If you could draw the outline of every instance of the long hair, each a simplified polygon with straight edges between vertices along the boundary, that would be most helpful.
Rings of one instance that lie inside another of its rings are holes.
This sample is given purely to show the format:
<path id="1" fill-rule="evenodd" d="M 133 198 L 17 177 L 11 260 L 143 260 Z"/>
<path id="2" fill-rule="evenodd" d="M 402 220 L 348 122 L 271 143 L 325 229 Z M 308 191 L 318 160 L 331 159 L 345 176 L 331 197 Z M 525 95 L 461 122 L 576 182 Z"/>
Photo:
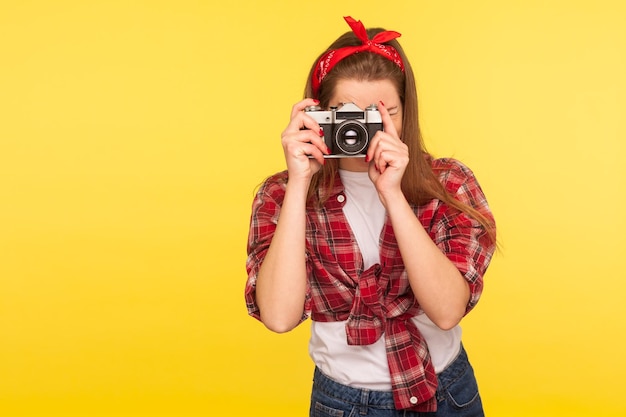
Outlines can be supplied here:
<path id="1" fill-rule="evenodd" d="M 426 150 L 419 125 L 417 90 L 413 71 L 405 53 L 398 41 L 394 39 L 386 43 L 394 47 L 400 55 L 404 64 L 404 72 L 394 63 L 388 59 L 377 54 L 366 52 L 356 53 L 341 60 L 325 77 L 320 86 L 317 98 L 322 108 L 327 108 L 338 81 L 349 79 L 365 81 L 390 80 L 397 90 L 403 107 L 402 140 L 408 146 L 409 162 L 402 179 L 401 188 L 408 202 L 417 206 L 425 204 L 433 199 L 438 199 L 470 216 L 481 224 L 487 231 L 491 240 L 495 243 L 495 226 L 492 219 L 470 206 L 462 203 L 449 194 L 438 178 L 438 173 L 433 171 L 431 156 Z M 340 165 L 336 159 L 328 159 L 321 169 L 313 177 L 308 191 L 309 201 L 323 204 L 320 195 L 329 195 L 318 191 L 332 188 Z M 316 64 L 324 53 L 347 46 L 361 45 L 361 41 L 351 32 L 346 32 L 330 45 L 327 50 L 319 55 L 309 73 L 305 89 L 305 97 L 313 97 L 312 84 L 311 80 Z M 367 30 L 369 39 L 385 29 L 379 28 L 371 28 Z"/>

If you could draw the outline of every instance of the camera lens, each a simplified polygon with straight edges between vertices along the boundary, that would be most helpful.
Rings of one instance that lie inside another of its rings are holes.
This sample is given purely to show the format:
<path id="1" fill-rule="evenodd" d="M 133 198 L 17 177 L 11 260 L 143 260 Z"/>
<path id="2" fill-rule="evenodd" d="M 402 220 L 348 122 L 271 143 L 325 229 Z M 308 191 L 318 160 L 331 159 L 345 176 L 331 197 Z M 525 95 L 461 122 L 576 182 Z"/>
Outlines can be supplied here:
<path id="1" fill-rule="evenodd" d="M 345 122 L 336 129 L 335 141 L 338 148 L 342 152 L 347 155 L 356 155 L 361 153 L 366 149 L 369 140 L 367 131 L 360 122 Z"/>
<path id="2" fill-rule="evenodd" d="M 342 138 L 344 142 L 347 146 L 353 146 L 357 143 L 358 139 L 358 134 L 359 133 L 354 130 L 346 130 L 343 134 L 343 138 Z"/>

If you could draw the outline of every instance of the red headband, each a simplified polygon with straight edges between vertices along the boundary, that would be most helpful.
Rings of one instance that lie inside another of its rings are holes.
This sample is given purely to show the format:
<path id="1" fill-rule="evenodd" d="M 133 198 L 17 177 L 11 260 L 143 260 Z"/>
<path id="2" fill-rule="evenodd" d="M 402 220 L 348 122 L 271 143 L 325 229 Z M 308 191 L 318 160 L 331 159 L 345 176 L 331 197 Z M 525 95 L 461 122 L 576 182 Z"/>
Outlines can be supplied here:
<path id="1" fill-rule="evenodd" d="M 404 72 L 404 66 L 401 57 L 395 48 L 390 45 L 384 45 L 384 43 L 401 36 L 400 33 L 393 31 L 384 31 L 377 34 L 370 40 L 367 35 L 366 29 L 362 23 L 353 19 L 354 18 L 348 16 L 344 18 L 349 25 L 356 36 L 361 40 L 362 44 L 357 46 L 350 46 L 328 51 L 319 60 L 314 70 L 312 77 L 312 88 L 314 97 L 317 97 L 321 83 L 324 78 L 338 62 L 351 55 L 364 51 L 376 53 L 392 61 Z"/>

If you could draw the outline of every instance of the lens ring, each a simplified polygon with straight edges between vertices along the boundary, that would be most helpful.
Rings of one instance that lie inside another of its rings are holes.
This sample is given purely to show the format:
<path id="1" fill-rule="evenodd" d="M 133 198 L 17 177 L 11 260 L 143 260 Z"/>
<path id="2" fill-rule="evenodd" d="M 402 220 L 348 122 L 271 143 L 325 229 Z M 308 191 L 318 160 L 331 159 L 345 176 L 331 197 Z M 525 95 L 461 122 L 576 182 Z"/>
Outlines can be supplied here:
<path id="1" fill-rule="evenodd" d="M 335 133 L 335 143 L 337 147 L 343 154 L 350 155 L 357 155 L 363 152 L 367 148 L 369 141 L 367 129 L 363 125 L 362 123 L 353 121 L 345 121 L 336 128 Z"/>

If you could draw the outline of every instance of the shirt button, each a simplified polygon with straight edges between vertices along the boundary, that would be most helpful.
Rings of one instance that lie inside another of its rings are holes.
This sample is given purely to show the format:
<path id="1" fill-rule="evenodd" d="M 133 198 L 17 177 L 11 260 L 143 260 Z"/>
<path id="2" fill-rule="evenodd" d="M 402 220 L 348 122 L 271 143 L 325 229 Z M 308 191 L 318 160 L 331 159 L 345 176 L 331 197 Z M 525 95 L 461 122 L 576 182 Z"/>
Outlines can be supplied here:
<path id="1" fill-rule="evenodd" d="M 337 200 L 339 203 L 343 203 L 345 200 L 345 196 L 341 194 L 337 196 Z"/>
<path id="2" fill-rule="evenodd" d="M 409 399 L 410 403 L 414 405 L 418 403 L 418 401 L 417 397 L 414 396 Z"/>

